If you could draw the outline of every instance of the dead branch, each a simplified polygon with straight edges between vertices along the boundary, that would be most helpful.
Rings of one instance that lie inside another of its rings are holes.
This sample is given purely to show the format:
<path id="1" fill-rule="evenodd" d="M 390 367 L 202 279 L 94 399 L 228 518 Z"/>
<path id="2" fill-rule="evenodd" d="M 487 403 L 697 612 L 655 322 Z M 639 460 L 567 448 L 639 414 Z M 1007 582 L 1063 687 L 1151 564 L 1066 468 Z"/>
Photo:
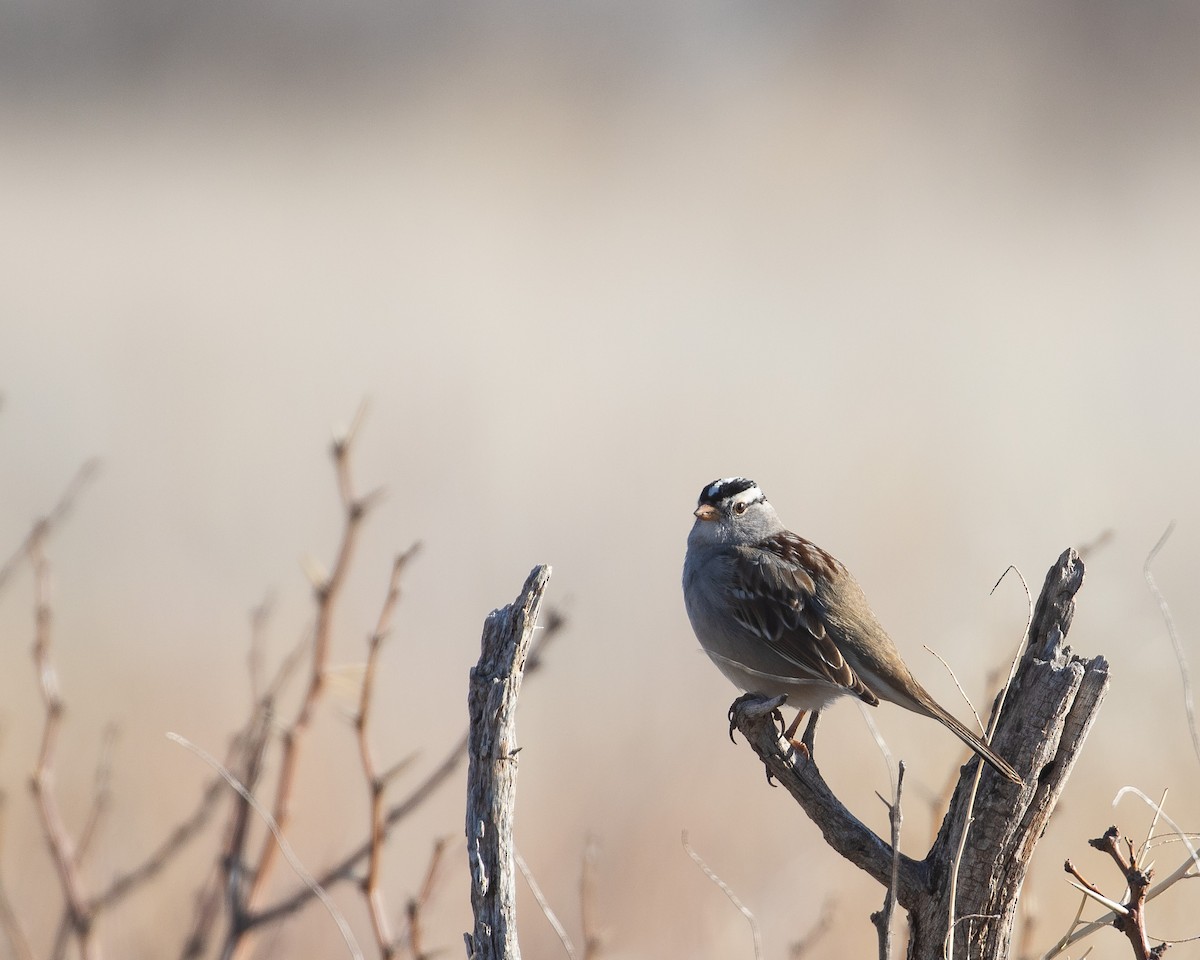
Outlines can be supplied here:
<path id="1" fill-rule="evenodd" d="M 870 918 L 878 932 L 880 960 L 890 960 L 892 949 L 891 923 L 896 901 L 899 865 L 899 842 L 902 819 L 901 801 L 905 768 L 904 761 L 899 761 L 893 801 L 887 803 L 891 830 L 891 847 L 893 851 L 892 866 L 892 875 L 888 885 L 883 908 L 879 911 L 871 914 Z"/>
<path id="2" fill-rule="evenodd" d="M 948 934 L 953 930 L 953 948 L 958 955 L 989 959 L 1007 956 L 1018 894 L 1035 846 L 1047 824 L 1097 712 L 1108 682 L 1106 661 L 1098 657 L 1088 662 L 1072 655 L 1064 642 L 1074 612 L 1074 597 L 1083 581 L 1083 567 L 1074 551 L 1067 550 L 1049 572 L 1032 619 L 1028 640 L 1002 711 L 995 719 L 993 747 L 1027 775 L 1023 786 L 1011 785 L 985 768 L 977 793 L 973 788 L 977 758 L 965 764 L 941 828 L 927 856 L 919 862 L 901 854 L 895 856 L 896 898 L 910 915 L 909 956 L 915 960 L 942 958 Z M 893 880 L 893 848 L 845 809 L 822 778 L 814 760 L 799 755 L 793 763 L 780 742 L 780 728 L 767 711 L 773 701 L 741 697 L 731 710 L 732 723 L 742 732 L 768 771 L 799 802 L 833 848 L 886 886 Z M 949 923 L 950 870 L 960 845 L 963 852 L 957 875 L 956 918 L 975 917 L 971 924 Z M 964 846 L 959 841 L 969 825 L 972 840 Z M 975 807 L 967 818 L 972 795 Z"/>
<path id="3" fill-rule="evenodd" d="M 808 954 L 832 928 L 833 920 L 836 910 L 836 901 L 832 898 L 827 898 L 824 902 L 817 920 L 806 934 L 790 944 L 788 954 L 789 960 L 800 960 Z"/>
<path id="4" fill-rule="evenodd" d="M 515 869 L 513 835 L 517 767 L 516 708 L 527 657 L 541 604 L 551 573 L 549 565 L 534 568 L 514 603 L 489 615 L 484 626 L 480 659 L 470 673 L 467 806 L 465 824 L 468 849 L 474 931 L 465 935 L 470 960 L 521 960 L 516 927 Z"/>
<path id="5" fill-rule="evenodd" d="M 732 889 L 706 862 L 694 849 L 689 843 L 687 832 L 684 831 L 681 838 L 684 850 L 710 881 L 721 891 L 740 914 L 747 920 L 751 933 L 755 960 L 762 960 L 762 946 L 760 929 L 756 917 L 744 904 Z"/>
<path id="6" fill-rule="evenodd" d="M 43 550 L 45 532 L 49 527 L 48 520 L 37 525 L 26 544 L 25 551 L 33 568 L 35 583 L 35 635 L 33 657 L 40 684 L 45 713 L 41 745 L 31 784 L 42 826 L 52 857 L 64 898 L 68 924 L 83 960 L 99 960 L 101 953 L 94 936 L 94 915 L 78 864 L 75 845 L 63 820 L 54 789 L 54 761 L 64 710 L 56 671 L 50 655 L 52 635 L 51 627 L 52 615 L 49 596 L 49 566 Z"/>
<path id="7" fill-rule="evenodd" d="M 35 960 L 35 955 L 27 933 L 9 898 L 2 875 L 0 875 L 0 927 L 8 941 L 13 955 L 17 960 Z M 0 845 L 5 837 L 7 806 L 7 795 L 0 791 Z"/>
<path id="8" fill-rule="evenodd" d="M 442 785 L 453 776 L 467 755 L 468 735 L 464 734 L 447 753 L 443 760 L 401 800 L 388 807 L 383 819 L 385 835 L 429 800 Z M 313 899 L 313 893 L 306 887 L 302 887 L 286 895 L 275 903 L 245 914 L 241 920 L 242 926 L 247 929 L 275 923 L 305 906 Z M 343 881 L 362 882 L 358 870 L 371 855 L 371 841 L 370 837 L 315 877 L 321 888 L 328 889 Z M 546 607 L 545 627 L 540 624 L 528 652 L 525 663 L 525 675 L 536 672 L 544 662 L 544 652 L 566 626 L 566 619 L 554 609 Z M 390 781 L 391 769 L 383 775 L 385 781 Z"/>
<path id="9" fill-rule="evenodd" d="M 298 877 L 311 889 L 334 921 L 353 960 L 364 960 L 350 926 L 327 892 L 320 888 L 267 810 L 254 797 L 250 790 L 213 756 L 185 737 L 173 732 L 167 732 L 168 739 L 184 747 L 219 773 L 222 778 L 251 808 L 255 814 L 263 820 L 270 834 L 279 845 L 281 853 Z M 227 950 L 232 941 L 226 943 Z"/>
<path id="10" fill-rule="evenodd" d="M 33 524 L 28 535 L 0 568 L 0 589 L 2 589 L 21 562 L 30 555 L 30 550 L 36 542 L 43 547 L 50 535 L 72 510 L 77 497 L 99 472 L 100 460 L 93 458 L 83 463 L 69 482 L 50 512 Z"/>
<path id="11" fill-rule="evenodd" d="M 446 838 L 438 838 L 434 844 L 424 878 L 418 893 L 407 901 L 405 909 L 406 919 L 406 930 L 403 940 L 407 945 L 410 957 L 414 960 L 428 960 L 432 955 L 424 949 L 424 931 L 422 919 L 424 910 L 432 898 L 436 882 L 440 875 L 440 869 L 446 847 Z"/>
<path id="12" fill-rule="evenodd" d="M 1175 626 L 1169 603 L 1157 584 L 1152 572 L 1153 562 L 1172 534 L 1176 524 L 1172 521 L 1146 557 L 1143 568 L 1144 578 L 1159 607 L 1177 663 L 1182 683 L 1186 717 L 1195 755 L 1200 761 L 1200 731 L 1198 727 L 1194 701 L 1194 692 L 1188 662 L 1183 645 Z"/>
<path id="13" fill-rule="evenodd" d="M 599 955 L 604 942 L 596 926 L 594 917 L 595 881 L 594 876 L 599 853 L 599 844 L 594 835 L 588 834 L 583 855 L 579 888 L 580 912 L 583 946 L 583 960 L 595 960 Z"/>
<path id="14" fill-rule="evenodd" d="M 1125 853 L 1121 848 L 1117 826 L 1111 826 L 1102 837 L 1088 840 L 1090 846 L 1108 854 L 1121 874 L 1128 892 L 1124 902 L 1118 902 L 1104 895 L 1099 888 L 1084 878 L 1068 859 L 1063 867 L 1091 897 L 1114 911 L 1113 926 L 1127 937 L 1132 947 L 1135 960 L 1159 960 L 1169 946 L 1164 942 L 1151 948 L 1146 917 L 1146 902 L 1153 870 L 1143 866 L 1131 842 L 1125 838 Z"/>
<path id="15" fill-rule="evenodd" d="M 355 725 L 362 767 L 369 791 L 369 851 L 367 859 L 367 873 L 362 885 L 373 929 L 383 960 L 390 960 L 397 952 L 397 944 L 391 933 L 384 898 L 379 881 L 384 844 L 387 830 L 383 798 L 389 778 L 380 773 L 370 743 L 368 728 L 379 656 L 400 596 L 400 578 L 407 563 L 420 547 L 415 545 L 395 558 L 385 600 L 375 628 L 368 641 L 368 657 L 362 683 Z"/>
<path id="16" fill-rule="evenodd" d="M 355 494 L 350 465 L 350 452 L 363 412 L 362 408 L 345 437 L 335 440 L 331 450 L 343 513 L 343 530 L 333 566 L 327 578 L 315 586 L 317 610 L 313 634 L 308 685 L 295 717 L 282 736 L 283 747 L 271 816 L 281 832 L 286 834 L 290 822 L 291 806 L 302 747 L 318 702 L 324 690 L 331 642 L 333 617 L 357 542 L 357 534 L 375 496 L 360 498 Z M 244 911 L 249 914 L 261 899 L 272 874 L 279 846 L 272 837 L 264 837 L 261 851 L 255 863 L 244 903 Z M 236 957 L 248 956 L 248 948 L 232 953 Z"/>
<path id="17" fill-rule="evenodd" d="M 410 815 L 435 793 L 441 785 L 454 774 L 466 756 L 467 748 L 466 735 L 449 751 L 441 763 L 403 800 L 389 808 L 384 819 L 385 829 L 389 830 Z M 316 875 L 317 884 L 327 889 L 343 881 L 357 879 L 356 870 L 370 856 L 370 840 L 368 839 L 346 854 L 338 862 Z M 305 887 L 289 894 L 276 903 L 244 917 L 243 924 L 248 928 L 274 923 L 306 905 L 312 898 L 312 892 Z"/>
<path id="18" fill-rule="evenodd" d="M 571 939 L 564 926 L 557 916 L 528 865 L 515 846 L 512 854 L 514 861 L 538 907 L 558 938 L 569 960 L 578 960 L 578 954 Z"/>
<path id="19" fill-rule="evenodd" d="M 80 867 L 85 860 L 102 822 L 111 804 L 112 758 L 118 736 L 116 725 L 110 723 L 105 727 L 102 737 L 100 756 L 95 772 L 93 798 L 78 844 L 77 859 Z"/>

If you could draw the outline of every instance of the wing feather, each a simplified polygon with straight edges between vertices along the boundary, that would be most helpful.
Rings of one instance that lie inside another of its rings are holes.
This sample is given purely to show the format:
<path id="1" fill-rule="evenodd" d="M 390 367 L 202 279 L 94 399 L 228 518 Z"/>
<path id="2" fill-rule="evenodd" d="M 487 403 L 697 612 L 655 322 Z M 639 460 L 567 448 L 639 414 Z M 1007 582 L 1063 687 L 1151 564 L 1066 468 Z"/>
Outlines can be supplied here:
<path id="1" fill-rule="evenodd" d="M 742 626 L 751 631 L 797 668 L 801 678 L 831 683 L 845 688 L 869 704 L 878 704 L 878 699 L 847 662 L 836 642 L 816 591 L 813 572 L 820 576 L 835 576 L 841 571 L 837 560 L 803 538 L 785 532 L 772 537 L 762 548 L 745 548 L 738 551 L 731 584 L 732 613 Z"/>

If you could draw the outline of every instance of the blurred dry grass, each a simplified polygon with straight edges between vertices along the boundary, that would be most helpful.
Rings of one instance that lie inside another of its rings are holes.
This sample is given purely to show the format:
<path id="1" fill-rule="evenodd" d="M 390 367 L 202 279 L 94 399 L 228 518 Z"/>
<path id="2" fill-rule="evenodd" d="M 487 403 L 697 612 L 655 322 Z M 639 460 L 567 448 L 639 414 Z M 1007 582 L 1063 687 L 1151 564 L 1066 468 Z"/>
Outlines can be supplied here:
<path id="1" fill-rule="evenodd" d="M 1140 565 L 1169 518 L 1180 527 L 1155 569 L 1193 653 L 1200 521 L 1196 438 L 1200 220 L 1195 10 L 1110 4 L 757 8 L 521 4 L 506 11 L 288 7 L 160 17 L 132 2 L 82 16 L 65 1 L 5 8 L 0 315 L 0 544 L 16 544 L 81 460 L 98 453 L 105 471 L 53 543 L 59 667 L 69 708 L 59 779 L 69 821 L 82 818 L 104 724 L 118 722 L 113 814 L 94 870 L 118 872 L 185 810 L 207 773 L 162 735 L 169 728 L 218 747 L 247 706 L 247 612 L 271 589 L 278 598 L 267 641 L 277 657 L 299 637 L 311 612 L 298 557 L 330 554 L 338 521 L 323 428 L 372 397 L 358 476 L 390 491 L 368 527 L 334 640 L 337 661 L 360 662 L 395 550 L 423 540 L 382 666 L 377 741 L 386 762 L 416 749 L 430 766 L 462 731 L 465 680 L 484 613 L 510 599 L 534 562 L 553 562 L 552 601 L 565 605 L 572 627 L 523 701 L 519 840 L 527 861 L 569 925 L 586 835 L 598 834 L 597 907 L 612 957 L 748 957 L 745 926 L 681 851 L 680 829 L 760 917 L 770 958 L 814 923 L 830 890 L 843 902 L 830 937 L 849 955 L 871 950 L 877 891 L 834 857 L 724 731 L 731 691 L 697 652 L 679 601 L 678 570 L 696 491 L 715 476 L 741 472 L 759 479 L 788 522 L 854 568 L 909 661 L 942 702 L 955 702 L 951 683 L 920 645 L 936 646 L 973 694 L 1019 640 L 1025 601 L 1011 581 L 987 596 L 1003 567 L 1017 562 L 1033 585 L 1063 547 L 1115 531 L 1090 560 L 1073 641 L 1113 661 L 1114 687 L 1031 880 L 1045 945 L 1075 911 L 1058 867 L 1113 820 L 1137 836 L 1146 813 L 1107 805 L 1120 784 L 1170 791 L 1185 823 L 1199 788 L 1174 662 Z M 1 595 L 5 875 L 24 913 L 44 924 L 49 870 L 24 786 L 37 744 L 29 582 L 19 577 Z M 305 862 L 317 866 L 364 831 L 365 801 L 346 723 L 322 715 L 295 828 Z M 103 926 L 113 956 L 169 956 L 185 923 L 198 852 Z M 838 707 L 821 728 L 826 775 L 881 830 L 883 766 L 853 709 Z M 958 746 L 887 707 L 877 721 L 909 768 L 906 834 L 926 837 L 919 797 L 938 790 Z M 397 904 L 420 883 L 432 836 L 461 832 L 457 784 L 392 842 L 386 884 Z M 437 897 L 429 931 L 455 952 L 468 908 L 461 868 Z M 273 956 L 335 956 L 334 933 L 315 914 L 280 934 Z M 1197 934 L 1186 893 L 1155 909 L 1162 937 Z M 527 904 L 521 933 L 529 956 L 557 956 L 556 941 Z M 1098 940 L 1094 958 L 1126 955 L 1117 938 Z M 731 824 L 734 802 L 758 815 Z"/>

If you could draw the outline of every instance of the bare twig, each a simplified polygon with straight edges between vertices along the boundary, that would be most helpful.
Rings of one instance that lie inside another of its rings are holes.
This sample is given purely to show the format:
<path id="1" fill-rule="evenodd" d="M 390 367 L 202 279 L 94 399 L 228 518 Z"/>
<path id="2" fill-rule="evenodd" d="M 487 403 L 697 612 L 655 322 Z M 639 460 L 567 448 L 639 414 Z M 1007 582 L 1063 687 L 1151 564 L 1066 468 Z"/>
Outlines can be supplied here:
<path id="1" fill-rule="evenodd" d="M 446 756 L 406 798 L 388 809 L 382 820 L 385 834 L 419 807 L 455 772 L 467 753 L 468 737 L 464 734 Z M 545 617 L 540 618 L 526 659 L 525 672 L 527 676 L 543 667 L 545 650 L 560 635 L 566 624 L 566 618 L 555 608 L 545 607 Z M 305 887 L 273 905 L 247 915 L 244 922 L 249 927 L 272 923 L 301 908 L 311 897 L 311 892 Z M 371 841 L 367 840 L 321 874 L 318 880 L 323 887 L 329 887 L 340 881 L 354 878 L 358 865 L 371 856 Z M 410 950 L 417 959 L 425 957 L 420 941 L 420 933 L 413 910 L 425 903 L 427 896 L 423 895 L 416 904 L 409 900 Z M 387 784 L 408 762 L 403 761 L 382 774 L 381 779 Z M 585 942 L 585 957 L 589 948 L 595 953 L 599 951 L 599 937 Z M 432 880 L 435 863 L 431 863 L 427 886 Z M 437 854 L 440 859 L 441 844 Z"/>
<path id="2" fill-rule="evenodd" d="M 538 625 L 538 631 L 533 640 L 527 660 L 526 667 L 526 675 L 536 672 L 544 666 L 544 658 L 547 650 L 563 631 L 567 623 L 567 619 L 563 613 L 555 607 L 547 605 L 544 613 Z"/>
<path id="3" fill-rule="evenodd" d="M 245 848 L 249 839 L 250 807 L 239 794 L 235 796 L 224 830 L 217 858 L 208 877 L 196 895 L 192 926 L 183 946 L 181 960 L 192 960 L 205 954 L 209 937 L 224 904 L 230 909 L 230 928 L 243 929 L 247 926 L 242 893 L 245 886 Z M 265 694 L 254 706 L 244 726 L 232 737 L 225 766 L 239 771 L 238 779 L 251 793 L 255 790 L 262 772 L 266 750 L 274 722 L 274 705 L 278 695 L 298 664 L 305 645 L 299 643 L 279 666 Z M 219 774 L 209 784 L 190 822 L 185 822 L 181 830 L 192 825 L 199 829 L 216 808 L 225 785 Z"/>
<path id="4" fill-rule="evenodd" d="M 831 897 L 825 900 L 817 920 L 807 933 L 801 938 L 790 945 L 788 954 L 789 960 L 801 960 L 832 928 L 833 920 L 836 910 L 836 900 Z"/>
<path id="5" fill-rule="evenodd" d="M 870 919 L 876 927 L 878 935 L 880 960 L 890 960 L 892 949 L 891 922 L 896 903 L 900 863 L 899 844 L 902 821 L 901 799 L 905 769 L 904 761 L 899 761 L 894 789 L 893 800 L 888 806 L 891 829 L 891 844 L 893 853 L 891 881 L 888 885 L 882 910 L 872 913 Z"/>
<path id="6" fill-rule="evenodd" d="M 380 882 L 383 848 L 387 830 L 385 819 L 384 796 L 389 777 L 380 774 L 370 743 L 368 728 L 380 652 L 390 628 L 392 618 L 400 597 L 400 578 L 407 563 L 420 547 L 415 544 L 407 551 L 397 556 L 394 561 L 385 600 L 380 612 L 375 629 L 368 640 L 368 657 L 362 682 L 355 726 L 361 761 L 369 792 L 369 851 L 366 877 L 361 883 L 373 929 L 383 960 L 390 960 L 397 953 L 397 944 L 391 932 Z"/>
<path id="7" fill-rule="evenodd" d="M 1168 793 L 1168 789 L 1164 789 L 1161 799 L 1153 807 L 1153 816 L 1147 832 L 1146 838 L 1141 847 L 1138 854 L 1139 859 L 1144 859 L 1150 849 L 1154 833 L 1160 818 L 1163 814 L 1165 803 Z"/>
<path id="8" fill-rule="evenodd" d="M 112 758 L 118 734 L 116 725 L 111 723 L 105 727 L 102 737 L 100 755 L 94 778 L 94 790 L 91 808 L 86 819 L 84 828 L 81 834 L 76 855 L 78 863 L 82 865 L 85 860 L 103 819 L 111 804 L 111 788 Z"/>
<path id="9" fill-rule="evenodd" d="M 302 745 L 325 687 L 331 642 L 333 615 L 348 573 L 360 526 L 377 494 L 360 498 L 355 496 L 350 467 L 350 451 L 365 411 L 365 405 L 360 408 L 346 436 L 335 439 L 332 448 L 337 484 L 343 512 L 343 529 L 332 571 L 315 588 L 317 610 L 313 633 L 308 683 L 296 716 L 282 734 L 283 747 L 272 806 L 272 820 L 284 835 L 290 822 L 292 802 Z M 264 839 L 243 898 L 234 906 L 234 913 L 250 917 L 265 894 L 280 845 L 269 837 Z M 237 943 L 228 952 L 230 959 L 247 957 L 252 948 L 251 925 L 243 922 L 233 925 L 230 935 Z"/>
<path id="10" fill-rule="evenodd" d="M 84 960 L 99 960 L 100 951 L 94 937 L 94 916 L 79 868 L 75 846 L 61 814 L 53 787 L 53 773 L 57 745 L 64 709 L 55 668 L 50 656 L 52 615 L 49 596 L 49 566 L 44 554 L 44 536 L 50 522 L 42 521 L 26 543 L 25 550 L 34 570 L 35 586 L 35 637 L 33 657 L 39 678 L 45 712 L 41 746 L 31 784 L 43 830 L 49 846 L 65 901 L 68 925 Z"/>
<path id="11" fill-rule="evenodd" d="M 56 671 L 50 654 L 52 612 L 50 602 L 49 565 L 45 555 L 45 545 L 50 535 L 70 512 L 80 491 L 98 473 L 99 461 L 94 459 L 84 462 L 48 514 L 35 522 L 24 540 L 0 569 L 0 590 L 23 560 L 28 559 L 34 575 L 35 617 L 33 657 L 40 684 L 45 713 L 41 745 L 30 785 L 63 893 L 66 911 L 52 956 L 65 949 L 67 938 L 73 934 L 77 942 L 80 955 L 85 960 L 101 956 L 94 938 L 94 911 L 88 901 L 79 865 L 80 854 L 62 818 L 53 788 L 54 764 L 64 710 Z M 27 944 L 19 927 L 12 927 L 10 936 L 18 953 Z"/>
<path id="12" fill-rule="evenodd" d="M 755 960 L 761 960 L 762 956 L 761 935 L 757 921 L 753 913 L 744 905 L 733 891 L 707 864 L 703 859 L 690 845 L 686 831 L 684 831 L 681 838 L 683 846 L 689 857 L 695 862 L 708 878 L 716 885 L 748 922 L 752 935 Z"/>
<path id="13" fill-rule="evenodd" d="M 0 875 L 0 927 L 8 941 L 13 957 L 17 960 L 35 960 L 35 955 L 27 933 L 8 895 L 7 888 Z M 4 821 L 7 810 L 7 795 L 0 792 L 0 843 L 5 838 Z"/>
<path id="14" fill-rule="evenodd" d="M 1089 897 L 1116 911 L 1120 916 L 1128 916 L 1128 910 L 1122 905 L 1107 897 L 1095 886 L 1083 877 L 1069 859 L 1064 864 L 1064 870 L 1077 881 L 1073 885 L 1083 893 L 1085 897 Z"/>
<path id="15" fill-rule="evenodd" d="M 951 866 L 948 903 L 948 922 L 945 945 L 945 960 L 953 960 L 955 939 L 957 888 L 960 868 L 969 832 L 974 821 L 974 807 L 983 772 L 983 766 L 981 762 L 976 768 L 967 796 L 958 846 Z M 1027 645 L 1034 616 L 1033 598 L 1023 574 L 1017 567 L 1010 565 L 1001 575 L 992 588 L 993 593 L 1011 570 L 1019 579 L 1027 599 L 1027 617 L 1020 641 L 1014 654 L 1007 681 L 1001 689 L 986 732 L 989 743 L 993 740 L 996 728 L 1008 693 Z"/>
<path id="16" fill-rule="evenodd" d="M 1115 537 L 1114 531 L 1110 528 L 1104 528 L 1089 541 L 1079 544 L 1076 549 L 1081 559 L 1087 562 L 1091 556 L 1106 547 Z"/>
<path id="17" fill-rule="evenodd" d="M 1195 755 L 1200 761 L 1200 732 L 1198 728 L 1195 710 L 1193 689 L 1188 662 L 1181 640 L 1176 629 L 1169 605 L 1164 595 L 1157 585 L 1152 573 L 1152 564 L 1172 534 L 1175 526 L 1175 521 L 1171 521 L 1162 535 L 1148 554 L 1143 567 L 1143 573 L 1149 589 L 1159 606 L 1177 662 L 1182 682 L 1186 715 Z"/>
<path id="18" fill-rule="evenodd" d="M 274 608 L 274 597 L 269 592 L 261 602 L 251 610 L 250 617 L 251 628 L 249 648 L 247 658 L 250 681 L 252 709 L 257 707 L 264 697 L 262 674 L 263 674 L 265 636 L 266 628 Z"/>
<path id="19" fill-rule="evenodd" d="M 192 813 L 171 830 L 168 836 L 136 866 L 112 879 L 105 890 L 97 894 L 94 903 L 97 909 L 105 909 L 114 905 L 139 886 L 154 878 L 208 823 L 215 812 L 221 788 L 220 778 L 214 778 L 205 788 Z"/>
<path id="20" fill-rule="evenodd" d="M 1083 912 L 1089 901 L 1089 897 L 1085 894 L 1081 897 L 1078 909 L 1064 936 L 1044 955 L 1043 960 L 1051 960 L 1062 952 L 1073 942 L 1072 937 L 1075 931 L 1080 925 Z"/>
<path id="21" fill-rule="evenodd" d="M 357 960 L 365 959 L 346 920 L 327 893 L 317 883 L 301 862 L 272 816 L 253 796 L 251 792 L 225 767 L 214 757 L 183 736 L 173 732 L 166 735 L 169 739 L 187 749 L 219 773 L 222 778 L 254 811 L 265 823 L 287 862 L 296 874 L 323 904 L 335 922 L 351 956 Z"/>
<path id="22" fill-rule="evenodd" d="M 388 830 L 407 817 L 433 795 L 436 790 L 454 774 L 466 756 L 467 738 L 465 734 L 451 749 L 441 763 L 403 800 L 389 807 L 384 823 Z M 301 888 L 272 905 L 245 916 L 244 923 L 248 928 L 273 923 L 303 907 L 313 897 L 309 888 Z M 318 875 L 317 880 L 322 887 L 328 888 L 339 882 L 354 878 L 357 867 L 371 855 L 369 838 Z"/>
<path id="23" fill-rule="evenodd" d="M 407 928 L 403 939 L 407 944 L 412 960 L 426 960 L 433 955 L 424 949 L 424 942 L 422 918 L 424 909 L 431 900 L 446 848 L 446 838 L 438 838 L 434 844 L 424 878 L 418 893 L 407 901 L 405 912 Z"/>
<path id="24" fill-rule="evenodd" d="M 565 928 L 549 904 L 535 878 L 524 859 L 514 848 L 514 858 L 516 865 L 541 911 L 559 939 L 569 960 L 578 960 L 578 954 Z"/>
<path id="25" fill-rule="evenodd" d="M 1088 883 L 1067 862 L 1067 869 L 1093 897 L 1113 909 L 1116 914 L 1113 925 L 1127 937 L 1133 949 L 1136 960 L 1157 960 L 1166 948 L 1163 944 L 1151 949 L 1146 922 L 1145 906 L 1152 870 L 1144 868 L 1139 862 L 1130 842 L 1126 841 L 1128 856 L 1120 849 L 1118 829 L 1113 825 L 1102 837 L 1089 840 L 1089 845 L 1109 855 L 1123 876 L 1128 889 L 1128 899 L 1123 903 L 1117 903 L 1103 896 L 1092 884 Z"/>
<path id="26" fill-rule="evenodd" d="M 70 481 L 48 514 L 34 523 L 26 538 L 0 568 L 0 590 L 4 587 L 8 580 L 36 542 L 44 544 L 52 531 L 62 522 L 72 509 L 79 494 L 99 472 L 100 460 L 93 458 L 84 462 Z"/>
<path id="27" fill-rule="evenodd" d="M 1200 877 L 1200 873 L 1194 872 L 1200 865 L 1200 854 L 1189 837 L 1162 808 L 1162 803 L 1158 804 L 1143 792 L 1133 787 L 1123 787 L 1114 798 L 1114 806 L 1127 795 L 1135 795 L 1154 810 L 1156 820 L 1161 819 L 1175 830 L 1175 837 L 1188 848 L 1188 858 L 1166 878 L 1146 889 L 1143 907 L 1181 880 Z M 1121 910 L 1113 909 L 1101 917 L 1080 926 L 1078 914 L 1069 930 L 1044 956 L 1043 960 L 1050 960 L 1058 956 L 1070 946 L 1084 939 L 1097 931 L 1117 924 L 1124 916 L 1125 904 L 1116 904 Z M 1138 854 L 1139 863 L 1143 854 Z"/>
<path id="28" fill-rule="evenodd" d="M 6 888 L 0 882 L 0 927 L 4 932 L 16 960 L 37 960 L 34 953 L 27 934 L 8 897 Z"/>
<path id="29" fill-rule="evenodd" d="M 923 644 L 924 649 L 939 661 L 953 682 L 960 696 L 974 717 L 977 729 L 982 730 L 983 724 L 978 712 L 970 698 L 967 694 L 950 664 L 938 653 L 928 645 Z"/>
<path id="30" fill-rule="evenodd" d="M 599 843 L 594 835 L 589 834 L 586 841 L 582 861 L 579 892 L 580 902 L 580 914 L 583 942 L 583 960 L 595 960 L 599 955 L 602 945 L 602 939 L 595 925 L 594 910 L 594 875 L 599 852 Z"/>

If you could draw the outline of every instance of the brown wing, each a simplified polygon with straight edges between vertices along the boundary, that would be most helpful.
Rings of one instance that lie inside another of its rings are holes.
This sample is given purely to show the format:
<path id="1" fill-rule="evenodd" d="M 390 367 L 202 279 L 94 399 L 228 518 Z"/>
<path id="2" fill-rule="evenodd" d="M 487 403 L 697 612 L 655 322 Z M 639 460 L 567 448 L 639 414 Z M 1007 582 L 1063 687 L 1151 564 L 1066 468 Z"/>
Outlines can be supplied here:
<path id="1" fill-rule="evenodd" d="M 812 571 L 821 576 L 836 576 L 841 570 L 837 560 L 811 543 L 786 531 L 770 539 L 760 548 L 739 548 L 732 581 L 733 614 L 740 624 L 758 636 L 795 667 L 799 678 L 823 681 L 842 686 L 872 706 L 879 700 L 849 665 L 832 637 L 815 592 Z"/>

